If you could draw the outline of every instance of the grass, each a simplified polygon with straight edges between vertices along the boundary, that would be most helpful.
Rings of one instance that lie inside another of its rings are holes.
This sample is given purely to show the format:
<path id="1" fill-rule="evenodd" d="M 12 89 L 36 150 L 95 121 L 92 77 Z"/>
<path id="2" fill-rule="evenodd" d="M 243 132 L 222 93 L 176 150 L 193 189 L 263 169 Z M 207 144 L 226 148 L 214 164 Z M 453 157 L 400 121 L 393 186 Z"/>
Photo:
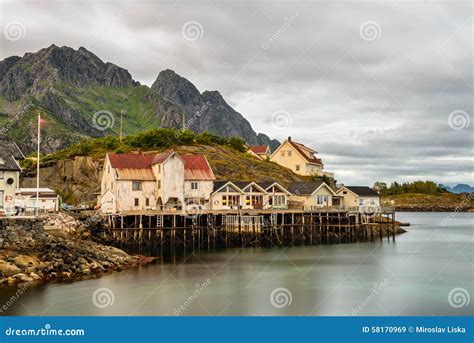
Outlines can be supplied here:
<path id="1" fill-rule="evenodd" d="M 384 196 L 382 198 L 382 202 L 387 203 L 394 202 L 395 206 L 421 206 L 456 207 L 463 207 L 461 208 L 470 207 L 474 207 L 474 196 L 469 197 L 465 195 L 461 194 L 454 194 L 447 192 L 443 193 L 437 194 L 434 195 L 417 193 L 409 193 L 396 195 Z"/>

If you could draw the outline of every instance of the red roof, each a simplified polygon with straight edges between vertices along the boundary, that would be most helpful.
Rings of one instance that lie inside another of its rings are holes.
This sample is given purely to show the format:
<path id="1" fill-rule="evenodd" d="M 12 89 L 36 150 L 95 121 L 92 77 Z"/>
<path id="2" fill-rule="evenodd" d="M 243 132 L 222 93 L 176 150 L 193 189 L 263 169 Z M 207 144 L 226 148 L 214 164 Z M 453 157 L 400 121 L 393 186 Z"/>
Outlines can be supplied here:
<path id="1" fill-rule="evenodd" d="M 256 154 L 266 154 L 268 150 L 269 146 L 267 145 L 261 145 L 259 146 L 249 146 L 249 150 L 250 150 Z"/>
<path id="2" fill-rule="evenodd" d="M 205 156 L 203 155 L 182 155 L 181 157 L 184 162 L 185 176 L 185 180 L 214 180 L 215 176 Z"/>
<path id="3" fill-rule="evenodd" d="M 307 147 L 302 144 L 294 142 L 290 140 L 287 140 L 287 142 L 291 145 L 304 157 L 307 162 L 312 163 L 323 165 L 322 160 L 318 158 L 315 157 L 311 158 L 302 150 L 305 149 L 306 149 L 312 152 L 316 152 L 312 149 Z"/>
<path id="4" fill-rule="evenodd" d="M 160 153 L 156 154 L 152 162 L 152 164 L 159 164 L 165 161 L 174 151 L 170 150 L 172 151 L 167 151 Z"/>
<path id="5" fill-rule="evenodd" d="M 119 169 L 146 169 L 151 168 L 152 161 L 155 157 L 155 154 L 130 153 L 125 153 L 123 154 L 108 154 L 109 159 L 112 167 Z"/>

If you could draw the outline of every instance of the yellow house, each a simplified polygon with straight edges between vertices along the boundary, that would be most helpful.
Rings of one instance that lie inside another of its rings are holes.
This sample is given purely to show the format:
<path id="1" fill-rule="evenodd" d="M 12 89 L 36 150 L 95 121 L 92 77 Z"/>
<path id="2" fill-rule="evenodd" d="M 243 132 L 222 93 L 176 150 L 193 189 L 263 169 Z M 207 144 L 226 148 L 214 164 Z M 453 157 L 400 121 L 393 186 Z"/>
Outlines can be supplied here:
<path id="1" fill-rule="evenodd" d="M 269 145 L 261 145 L 259 146 L 248 146 L 248 148 L 247 152 L 253 156 L 254 156 L 260 159 L 265 160 L 270 157 L 271 153 Z"/>
<path id="2" fill-rule="evenodd" d="M 341 206 L 347 209 L 358 210 L 364 212 L 372 212 L 380 207 L 380 203 L 379 201 L 380 195 L 375 191 L 369 187 L 365 186 L 344 186 L 337 190 L 336 194 L 340 196 L 341 202 Z"/>
<path id="3" fill-rule="evenodd" d="M 324 166 L 322 160 L 316 157 L 316 151 L 300 143 L 292 141 L 291 137 L 288 137 L 273 153 L 270 157 L 270 160 L 293 171 L 296 174 L 307 176 L 321 176 L 325 175 L 329 177 L 333 178 L 334 174 L 323 171 Z"/>
<path id="4" fill-rule="evenodd" d="M 299 182 L 293 183 L 288 187 L 288 191 L 292 194 L 291 196 L 291 200 L 302 203 L 305 210 L 312 210 L 322 208 L 333 207 L 333 198 L 336 194 L 325 182 L 321 181 L 317 181 L 315 182 Z"/>

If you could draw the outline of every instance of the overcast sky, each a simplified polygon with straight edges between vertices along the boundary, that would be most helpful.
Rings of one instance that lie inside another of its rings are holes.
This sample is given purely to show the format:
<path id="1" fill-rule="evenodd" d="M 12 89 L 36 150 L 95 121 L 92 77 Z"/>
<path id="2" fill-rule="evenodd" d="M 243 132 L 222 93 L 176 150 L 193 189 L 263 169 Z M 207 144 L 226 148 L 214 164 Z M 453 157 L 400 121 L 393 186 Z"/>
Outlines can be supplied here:
<path id="1" fill-rule="evenodd" d="M 36 51 L 52 44 L 88 48 L 102 59 L 128 69 L 135 79 L 150 86 L 160 71 L 169 68 L 193 82 L 201 90 L 219 90 L 230 104 L 250 121 L 255 130 L 281 140 L 288 136 L 318 150 L 327 170 L 335 172 L 338 181 L 348 184 L 371 184 L 375 181 L 408 181 L 428 179 L 447 184 L 474 183 L 473 62 L 473 6 L 471 1 L 409 1 L 380 3 L 355 1 L 116 1 L 1 1 L 0 17 L 2 30 L 0 58 Z M 6 34 L 13 35 L 14 39 L 5 39 Z"/>

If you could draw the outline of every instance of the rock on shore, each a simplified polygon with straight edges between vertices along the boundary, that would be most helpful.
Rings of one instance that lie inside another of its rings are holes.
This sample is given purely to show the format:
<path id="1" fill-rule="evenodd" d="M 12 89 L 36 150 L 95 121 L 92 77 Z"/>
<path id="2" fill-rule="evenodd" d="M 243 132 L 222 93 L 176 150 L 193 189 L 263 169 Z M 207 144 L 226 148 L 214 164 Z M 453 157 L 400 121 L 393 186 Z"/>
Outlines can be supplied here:
<path id="1" fill-rule="evenodd" d="M 40 219 L 22 219 L 0 218 L 0 285 L 11 285 L 22 283 L 75 280 L 86 278 L 138 265 L 151 261 L 137 256 L 131 256 L 117 248 L 104 245 L 89 240 L 89 232 L 81 222 L 65 214 L 58 214 L 44 220 Z"/>

